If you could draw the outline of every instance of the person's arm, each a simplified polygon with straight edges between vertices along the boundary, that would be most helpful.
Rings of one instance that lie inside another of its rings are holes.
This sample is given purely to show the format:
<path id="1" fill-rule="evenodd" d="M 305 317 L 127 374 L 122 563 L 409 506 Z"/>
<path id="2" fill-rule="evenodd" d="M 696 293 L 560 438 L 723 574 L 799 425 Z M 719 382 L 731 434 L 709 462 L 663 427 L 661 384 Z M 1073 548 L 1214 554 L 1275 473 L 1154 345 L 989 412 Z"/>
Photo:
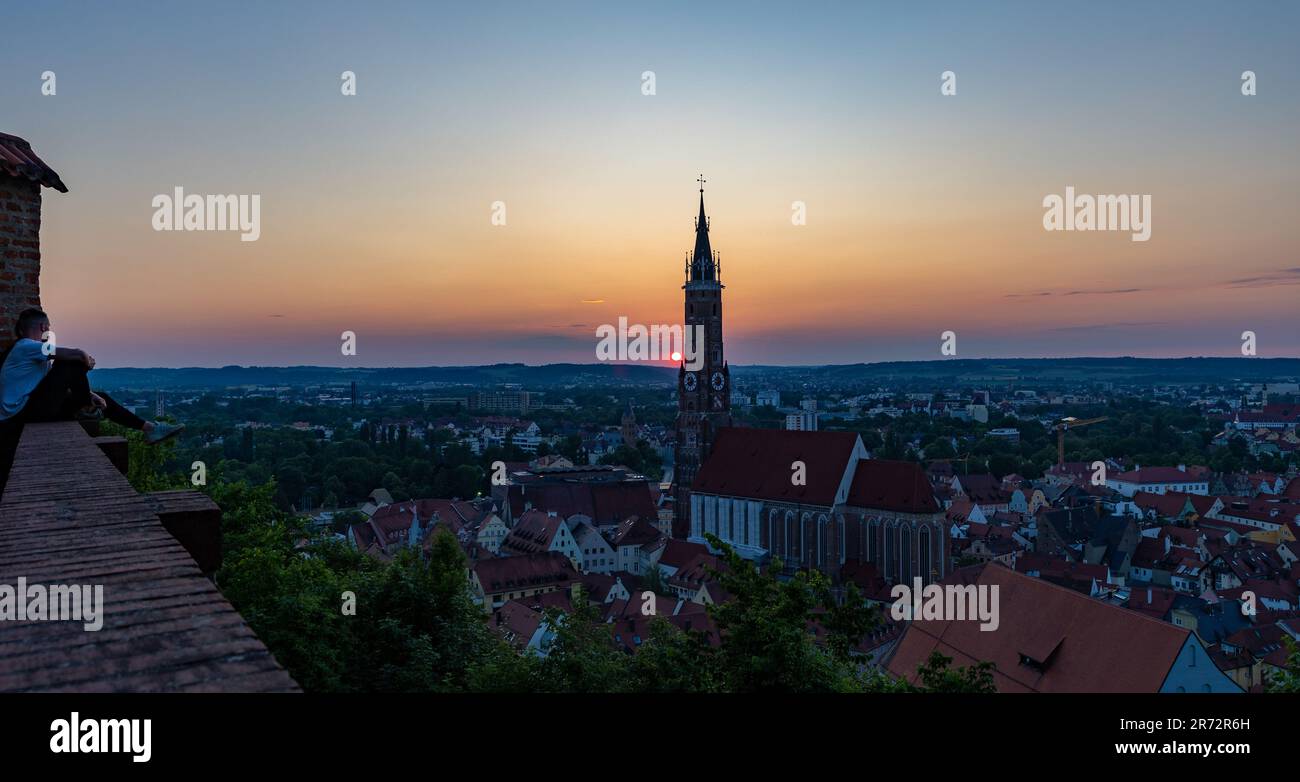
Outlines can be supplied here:
<path id="1" fill-rule="evenodd" d="M 81 349 L 56 347 L 52 357 L 57 360 L 77 361 L 81 361 L 85 363 L 89 369 L 93 369 L 95 363 L 93 357 Z"/>

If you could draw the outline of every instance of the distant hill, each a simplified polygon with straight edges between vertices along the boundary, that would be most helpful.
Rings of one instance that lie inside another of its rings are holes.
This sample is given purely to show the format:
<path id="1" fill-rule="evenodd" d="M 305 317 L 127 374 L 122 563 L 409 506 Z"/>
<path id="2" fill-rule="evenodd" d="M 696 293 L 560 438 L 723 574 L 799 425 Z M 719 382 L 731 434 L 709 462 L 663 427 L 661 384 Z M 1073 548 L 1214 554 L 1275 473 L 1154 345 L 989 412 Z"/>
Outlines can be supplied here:
<path id="1" fill-rule="evenodd" d="M 1176 383 L 1295 382 L 1300 378 L 1300 358 L 1194 358 L 1160 359 L 1122 357 L 1116 358 L 1004 359 L 969 359 L 796 367 L 782 366 L 731 366 L 736 379 L 764 377 L 774 382 L 799 379 L 829 383 L 935 381 L 973 385 L 1007 383 L 1025 384 L 1064 382 Z M 158 368 L 95 369 L 92 383 L 110 389 L 220 388 L 238 386 L 346 385 L 355 380 L 359 385 L 472 385 L 519 384 L 527 388 L 569 385 L 673 384 L 677 372 L 676 368 L 638 364 L 552 364 L 533 366 L 518 363 L 465 367 L 351 368 L 308 366 L 282 367 Z"/>
<path id="2" fill-rule="evenodd" d="M 760 372 L 778 375 L 785 373 L 814 373 L 819 379 L 832 382 L 944 379 L 969 384 L 1009 382 L 1028 383 L 1060 381 L 1077 382 L 1177 383 L 1182 384 L 1279 381 L 1294 382 L 1300 378 L 1300 358 L 1235 358 L 1201 357 L 1160 359 L 1125 357 L 1103 358 L 1081 357 L 1041 359 L 963 359 L 842 365 L 802 368 L 748 366 L 738 373 Z"/>
<path id="3" fill-rule="evenodd" d="M 675 381 L 676 369 L 651 365 L 581 364 L 553 364 L 538 366 L 519 364 L 497 364 L 471 367 L 348 368 L 309 366 L 280 367 L 230 366 L 218 368 L 133 368 L 95 369 L 92 384 L 106 388 L 162 389 L 169 388 L 218 388 L 238 386 L 276 386 L 347 385 L 354 381 L 361 385 L 416 385 L 420 384 L 473 385 L 519 384 L 530 387 L 582 384 L 670 384 Z"/>

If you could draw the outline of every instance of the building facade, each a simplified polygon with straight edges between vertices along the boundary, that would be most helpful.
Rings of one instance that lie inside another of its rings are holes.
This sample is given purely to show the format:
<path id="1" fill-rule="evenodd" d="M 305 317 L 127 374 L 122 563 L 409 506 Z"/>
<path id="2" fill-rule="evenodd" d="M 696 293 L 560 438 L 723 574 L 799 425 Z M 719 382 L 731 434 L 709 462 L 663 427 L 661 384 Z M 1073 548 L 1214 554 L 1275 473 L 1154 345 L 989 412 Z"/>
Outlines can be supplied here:
<path id="1" fill-rule="evenodd" d="M 734 548 L 741 556 L 758 561 L 780 560 L 783 571 L 818 570 L 836 579 L 849 562 L 874 564 L 879 575 L 896 584 L 920 577 L 926 584 L 944 578 L 949 572 L 950 533 L 941 507 L 923 470 L 913 463 L 871 459 L 856 433 L 727 428 L 720 432 L 709 461 L 703 467 L 693 487 L 690 541 L 706 544 L 711 534 Z"/>

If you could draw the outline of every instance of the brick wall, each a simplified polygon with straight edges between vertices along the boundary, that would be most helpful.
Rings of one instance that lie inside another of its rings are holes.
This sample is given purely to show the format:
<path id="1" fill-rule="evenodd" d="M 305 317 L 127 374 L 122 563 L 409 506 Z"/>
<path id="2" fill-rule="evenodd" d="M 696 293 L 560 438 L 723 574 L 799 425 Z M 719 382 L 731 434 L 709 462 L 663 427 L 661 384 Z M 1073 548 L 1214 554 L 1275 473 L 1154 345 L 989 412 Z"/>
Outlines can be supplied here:
<path id="1" fill-rule="evenodd" d="M 41 212 L 41 184 L 25 178 L 17 178 L 0 172 L 0 350 L 7 350 L 14 341 L 12 325 L 18 314 L 25 308 L 40 306 L 39 291 L 40 258 L 39 235 Z"/>

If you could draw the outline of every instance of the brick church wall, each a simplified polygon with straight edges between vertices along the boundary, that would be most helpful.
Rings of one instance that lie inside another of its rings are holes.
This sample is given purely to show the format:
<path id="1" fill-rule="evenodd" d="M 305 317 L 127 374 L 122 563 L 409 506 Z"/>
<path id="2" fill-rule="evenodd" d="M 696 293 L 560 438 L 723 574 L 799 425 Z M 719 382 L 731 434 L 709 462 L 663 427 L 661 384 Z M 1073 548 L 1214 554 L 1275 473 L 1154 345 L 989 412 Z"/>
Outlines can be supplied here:
<path id="1" fill-rule="evenodd" d="M 0 173 L 0 351 L 6 351 L 16 341 L 11 327 L 17 316 L 24 308 L 40 306 L 39 288 L 40 260 L 39 234 L 41 218 L 41 185 L 37 182 Z"/>

